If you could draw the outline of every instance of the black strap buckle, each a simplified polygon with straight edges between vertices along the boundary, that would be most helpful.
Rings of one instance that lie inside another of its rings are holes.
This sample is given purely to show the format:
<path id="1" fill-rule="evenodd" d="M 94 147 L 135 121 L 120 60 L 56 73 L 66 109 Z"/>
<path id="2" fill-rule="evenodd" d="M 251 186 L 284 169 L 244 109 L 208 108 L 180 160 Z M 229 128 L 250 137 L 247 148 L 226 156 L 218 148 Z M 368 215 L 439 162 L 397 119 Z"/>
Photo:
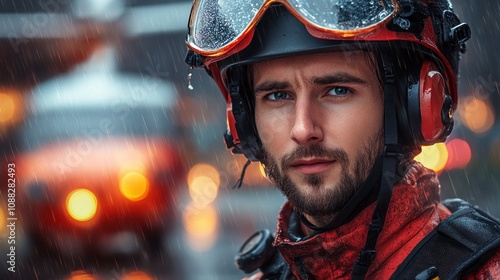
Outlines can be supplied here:
<path id="1" fill-rule="evenodd" d="M 186 52 L 185 61 L 190 67 L 194 68 L 198 68 L 203 67 L 203 59 L 201 55 L 191 50 L 189 50 Z"/>
<path id="2" fill-rule="evenodd" d="M 455 26 L 450 29 L 450 36 L 455 43 L 459 45 L 464 43 L 470 39 L 471 37 L 471 30 L 468 24 L 466 23 L 462 23 L 460 24 Z"/>
<path id="3" fill-rule="evenodd" d="M 384 155 L 387 157 L 394 157 L 398 159 L 398 160 L 403 159 L 408 155 L 409 151 L 402 146 L 398 144 L 386 144 L 384 147 Z"/>

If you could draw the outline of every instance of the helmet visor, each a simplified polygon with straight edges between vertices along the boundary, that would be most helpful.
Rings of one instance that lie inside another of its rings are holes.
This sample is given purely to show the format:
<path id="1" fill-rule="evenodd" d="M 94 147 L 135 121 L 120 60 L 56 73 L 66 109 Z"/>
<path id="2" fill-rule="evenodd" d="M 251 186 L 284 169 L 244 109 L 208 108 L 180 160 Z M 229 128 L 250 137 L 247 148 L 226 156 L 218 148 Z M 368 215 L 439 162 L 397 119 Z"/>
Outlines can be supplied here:
<path id="1" fill-rule="evenodd" d="M 187 41 L 188 46 L 199 53 L 206 56 L 220 56 L 227 52 L 243 38 L 253 27 L 272 3 L 280 3 L 284 5 L 302 22 L 307 26 L 318 30 L 324 33 L 344 37 L 351 37 L 370 31 L 379 25 L 385 22 L 397 13 L 398 9 L 397 1 L 391 0 L 318 0 L 314 1 L 306 0 L 195 0 L 191 11 Z"/>

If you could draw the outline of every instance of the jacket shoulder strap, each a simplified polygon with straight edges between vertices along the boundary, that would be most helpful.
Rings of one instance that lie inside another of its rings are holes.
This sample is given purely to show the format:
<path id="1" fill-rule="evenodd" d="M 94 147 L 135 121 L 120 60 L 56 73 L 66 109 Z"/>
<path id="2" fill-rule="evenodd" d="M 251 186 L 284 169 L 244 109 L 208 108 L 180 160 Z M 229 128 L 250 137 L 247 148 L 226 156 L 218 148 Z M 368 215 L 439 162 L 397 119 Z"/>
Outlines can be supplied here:
<path id="1" fill-rule="evenodd" d="M 390 279 L 414 279 L 418 280 L 437 279 L 456 279 L 465 274 L 479 268 L 483 264 L 500 248 L 500 221 L 478 208 L 460 199 L 443 200 L 444 205 L 452 211 L 452 215 L 444 220 L 416 246 L 394 273 Z"/>

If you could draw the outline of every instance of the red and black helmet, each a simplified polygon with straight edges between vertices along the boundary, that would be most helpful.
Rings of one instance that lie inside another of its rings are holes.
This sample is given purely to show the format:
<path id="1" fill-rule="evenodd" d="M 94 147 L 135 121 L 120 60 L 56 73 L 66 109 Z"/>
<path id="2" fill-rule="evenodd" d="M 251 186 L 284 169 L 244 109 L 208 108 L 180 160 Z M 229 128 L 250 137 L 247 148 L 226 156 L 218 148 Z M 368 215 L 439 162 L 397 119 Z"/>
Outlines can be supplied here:
<path id="1" fill-rule="evenodd" d="M 444 141 L 451 131 L 453 124 L 452 112 L 456 109 L 458 99 L 457 80 L 459 53 L 465 51 L 465 43 L 470 37 L 470 28 L 453 13 L 451 3 L 447 0 L 394 0 L 388 1 L 344 0 L 311 1 L 303 0 L 195 0 L 192 8 L 186 42 L 188 50 L 186 61 L 191 67 L 204 67 L 217 83 L 227 103 L 228 130 L 225 136 L 227 146 L 235 152 L 244 154 L 251 160 L 259 160 L 261 156 L 261 143 L 253 120 L 253 99 L 246 72 L 247 66 L 265 60 L 303 53 L 363 49 L 383 53 L 383 60 L 390 60 L 395 76 L 398 132 L 401 140 L 399 144 L 412 147 Z"/>

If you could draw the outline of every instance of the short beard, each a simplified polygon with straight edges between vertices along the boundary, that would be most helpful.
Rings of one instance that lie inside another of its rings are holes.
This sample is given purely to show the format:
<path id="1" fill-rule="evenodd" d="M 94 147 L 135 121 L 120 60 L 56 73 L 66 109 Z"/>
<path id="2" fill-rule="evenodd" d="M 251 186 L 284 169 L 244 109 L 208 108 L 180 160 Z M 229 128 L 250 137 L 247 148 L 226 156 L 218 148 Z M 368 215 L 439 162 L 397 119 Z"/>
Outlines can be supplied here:
<path id="1" fill-rule="evenodd" d="M 360 187 L 367 177 L 373 167 L 377 157 L 383 152 L 383 139 L 382 132 L 379 133 L 367 141 L 360 152 L 355 159 L 353 172 L 349 171 L 350 162 L 347 153 L 342 149 L 329 149 L 317 144 L 309 146 L 300 146 L 290 154 L 283 157 L 280 162 L 279 167 L 277 160 L 273 159 L 269 152 L 264 148 L 262 163 L 269 178 L 275 183 L 277 188 L 285 195 L 291 204 L 299 213 L 308 215 L 319 219 L 330 218 L 345 205 Z M 286 173 L 288 167 L 294 160 L 305 157 L 318 157 L 335 158 L 337 162 L 341 165 L 341 179 L 337 182 L 325 182 L 325 174 L 304 175 L 303 178 L 312 189 L 317 190 L 316 195 L 307 196 L 301 192 L 299 188 Z M 335 184 L 334 188 L 320 188 L 326 184 Z"/>

